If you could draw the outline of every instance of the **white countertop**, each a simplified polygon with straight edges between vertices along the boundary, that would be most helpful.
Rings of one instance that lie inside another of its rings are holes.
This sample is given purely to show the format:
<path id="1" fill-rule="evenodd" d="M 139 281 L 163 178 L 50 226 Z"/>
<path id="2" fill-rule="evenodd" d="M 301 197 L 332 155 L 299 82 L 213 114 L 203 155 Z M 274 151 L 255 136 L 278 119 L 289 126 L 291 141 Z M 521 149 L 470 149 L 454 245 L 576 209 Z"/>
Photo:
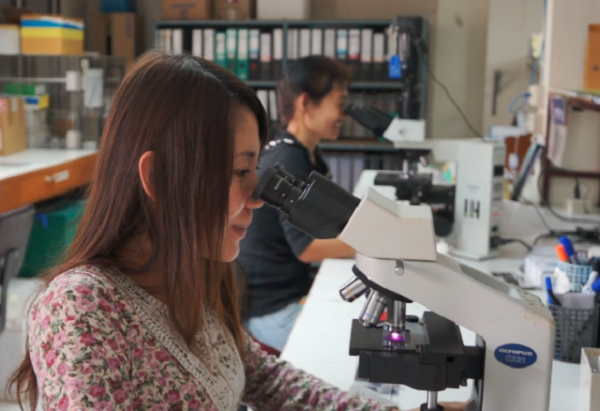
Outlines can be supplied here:
<path id="1" fill-rule="evenodd" d="M 351 269 L 354 260 L 325 260 L 322 265 L 281 356 L 295 366 L 308 372 L 344 390 L 349 390 L 353 384 L 359 357 L 351 357 L 348 353 L 349 339 L 352 319 L 357 318 L 362 306 L 362 302 L 347 303 L 340 298 L 338 291 L 340 286 L 353 276 Z M 579 364 L 575 364 L 553 361 L 553 367 L 550 411 L 565 411 L 574 409 L 578 401 L 579 379 Z M 426 400 L 425 393 L 404 386 L 400 388 L 400 406 L 402 410 L 417 407 Z M 496 270 L 500 267 L 516 267 L 518 259 L 498 259 L 475 263 L 464 260 L 460 261 L 481 269 L 487 267 L 484 271 Z M 460 401 L 468 399 L 471 392 L 471 381 L 468 386 L 457 389 L 449 389 L 439 393 L 439 401 Z M 420 316 L 426 308 L 416 303 L 408 304 L 407 313 Z M 473 344 L 475 336 L 473 332 L 461 327 L 465 344 Z"/>
<path id="2" fill-rule="evenodd" d="M 0 156 L 0 181 L 6 179 L 47 168 L 56 166 L 94 154 L 98 150 L 72 149 L 28 149 L 14 154 L 4 156 Z"/>

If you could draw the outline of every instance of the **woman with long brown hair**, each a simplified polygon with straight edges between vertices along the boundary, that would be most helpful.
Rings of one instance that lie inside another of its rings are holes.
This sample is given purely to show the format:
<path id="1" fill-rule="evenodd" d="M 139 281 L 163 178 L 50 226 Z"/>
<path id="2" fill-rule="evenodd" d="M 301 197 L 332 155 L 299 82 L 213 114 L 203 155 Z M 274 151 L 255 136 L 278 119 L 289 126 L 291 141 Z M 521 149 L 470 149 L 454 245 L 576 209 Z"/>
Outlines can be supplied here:
<path id="1" fill-rule="evenodd" d="M 149 409 L 234 410 L 242 400 L 258 410 L 313 409 L 378 409 L 385 408 L 371 401 L 353 397 L 261 351 L 243 331 L 237 308 L 237 284 L 231 265 L 252 217 L 252 210 L 263 205 L 250 197 L 257 182 L 256 165 L 260 147 L 265 144 L 268 132 L 265 112 L 252 91 L 241 81 L 217 65 L 186 55 L 170 56 L 150 52 L 132 65 L 116 96 L 104 134 L 84 216 L 65 262 L 45 277 L 46 287 L 37 297 L 30 312 L 27 355 L 12 379 L 22 407 L 65 410 L 86 409 L 114 410 Z"/>

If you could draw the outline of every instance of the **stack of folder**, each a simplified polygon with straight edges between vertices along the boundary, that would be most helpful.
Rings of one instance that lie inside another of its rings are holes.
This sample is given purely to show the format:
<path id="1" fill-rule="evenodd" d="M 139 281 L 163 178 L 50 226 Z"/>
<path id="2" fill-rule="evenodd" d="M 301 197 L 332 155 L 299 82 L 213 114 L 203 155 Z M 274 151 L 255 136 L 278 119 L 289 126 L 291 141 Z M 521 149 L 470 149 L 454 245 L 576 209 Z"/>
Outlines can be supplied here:
<path id="1" fill-rule="evenodd" d="M 66 18 L 56 15 L 23 15 L 21 18 L 21 52 L 24 54 L 48 54 L 71 55 L 81 55 L 84 51 L 83 43 L 84 35 L 84 25 L 82 20 L 78 19 Z"/>
<path id="2" fill-rule="evenodd" d="M 180 53 L 187 51 L 194 55 L 216 62 L 245 80 L 275 80 L 281 77 L 285 43 L 287 52 L 287 60 L 291 62 L 299 58 L 314 55 L 324 55 L 345 63 L 351 67 L 354 81 L 391 81 L 388 70 L 388 63 L 391 56 L 398 53 L 398 37 L 387 29 L 379 27 L 315 28 L 295 26 L 288 29 L 285 38 L 283 27 L 270 27 L 258 28 L 236 28 L 230 27 L 224 30 L 213 28 L 198 28 L 186 31 L 182 28 L 166 29 L 159 29 L 156 38 L 157 49 L 169 53 Z"/>

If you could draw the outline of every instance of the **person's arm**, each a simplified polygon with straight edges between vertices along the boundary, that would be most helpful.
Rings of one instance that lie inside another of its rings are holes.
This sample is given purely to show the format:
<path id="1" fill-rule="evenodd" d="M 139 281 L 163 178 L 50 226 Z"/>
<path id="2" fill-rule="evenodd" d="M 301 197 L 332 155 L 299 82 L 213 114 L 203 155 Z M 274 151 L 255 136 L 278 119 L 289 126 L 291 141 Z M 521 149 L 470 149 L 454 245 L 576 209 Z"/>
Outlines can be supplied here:
<path id="1" fill-rule="evenodd" d="M 299 260 L 305 263 L 316 262 L 321 261 L 327 258 L 350 258 L 354 256 L 356 252 L 353 248 L 337 238 L 333 239 L 314 239 L 304 250 L 298 257 Z"/>
<path id="2" fill-rule="evenodd" d="M 103 409 L 109 406 L 116 410 L 134 409 L 134 387 L 130 380 L 132 359 L 129 355 L 128 331 L 127 322 L 123 320 L 122 306 L 113 303 L 103 283 L 96 278 L 87 277 L 83 274 L 67 274 L 56 279 L 35 303 L 29 326 L 29 353 L 37 378 L 41 408 L 54 410 Z"/>
<path id="3" fill-rule="evenodd" d="M 288 363 L 260 350 L 259 345 L 246 336 L 246 349 L 244 361 L 246 380 L 246 384 L 243 402 L 247 404 L 252 408 L 264 411 L 278 411 L 308 409 L 316 411 L 378 411 L 382 410 L 391 411 L 396 408 L 382 405 L 375 401 L 352 395 L 333 386 L 303 371 L 296 369 Z"/>

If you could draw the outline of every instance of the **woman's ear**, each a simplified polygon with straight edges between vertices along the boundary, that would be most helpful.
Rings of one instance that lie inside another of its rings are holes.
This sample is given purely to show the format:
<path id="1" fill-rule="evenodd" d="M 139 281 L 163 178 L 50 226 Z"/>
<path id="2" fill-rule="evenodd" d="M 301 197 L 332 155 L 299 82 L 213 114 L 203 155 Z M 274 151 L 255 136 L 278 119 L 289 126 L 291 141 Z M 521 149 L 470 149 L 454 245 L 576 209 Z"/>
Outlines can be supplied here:
<path id="1" fill-rule="evenodd" d="M 143 153 L 139 160 L 138 165 L 138 169 L 141 182 L 143 188 L 145 192 L 152 200 L 157 201 L 152 191 L 151 182 L 151 177 L 153 169 L 153 159 L 154 154 L 153 151 L 148 151 Z"/>
<path id="2" fill-rule="evenodd" d="M 304 93 L 300 94 L 296 100 L 295 111 L 299 113 L 304 113 L 310 103 L 310 99 L 308 93 L 304 92 Z"/>

